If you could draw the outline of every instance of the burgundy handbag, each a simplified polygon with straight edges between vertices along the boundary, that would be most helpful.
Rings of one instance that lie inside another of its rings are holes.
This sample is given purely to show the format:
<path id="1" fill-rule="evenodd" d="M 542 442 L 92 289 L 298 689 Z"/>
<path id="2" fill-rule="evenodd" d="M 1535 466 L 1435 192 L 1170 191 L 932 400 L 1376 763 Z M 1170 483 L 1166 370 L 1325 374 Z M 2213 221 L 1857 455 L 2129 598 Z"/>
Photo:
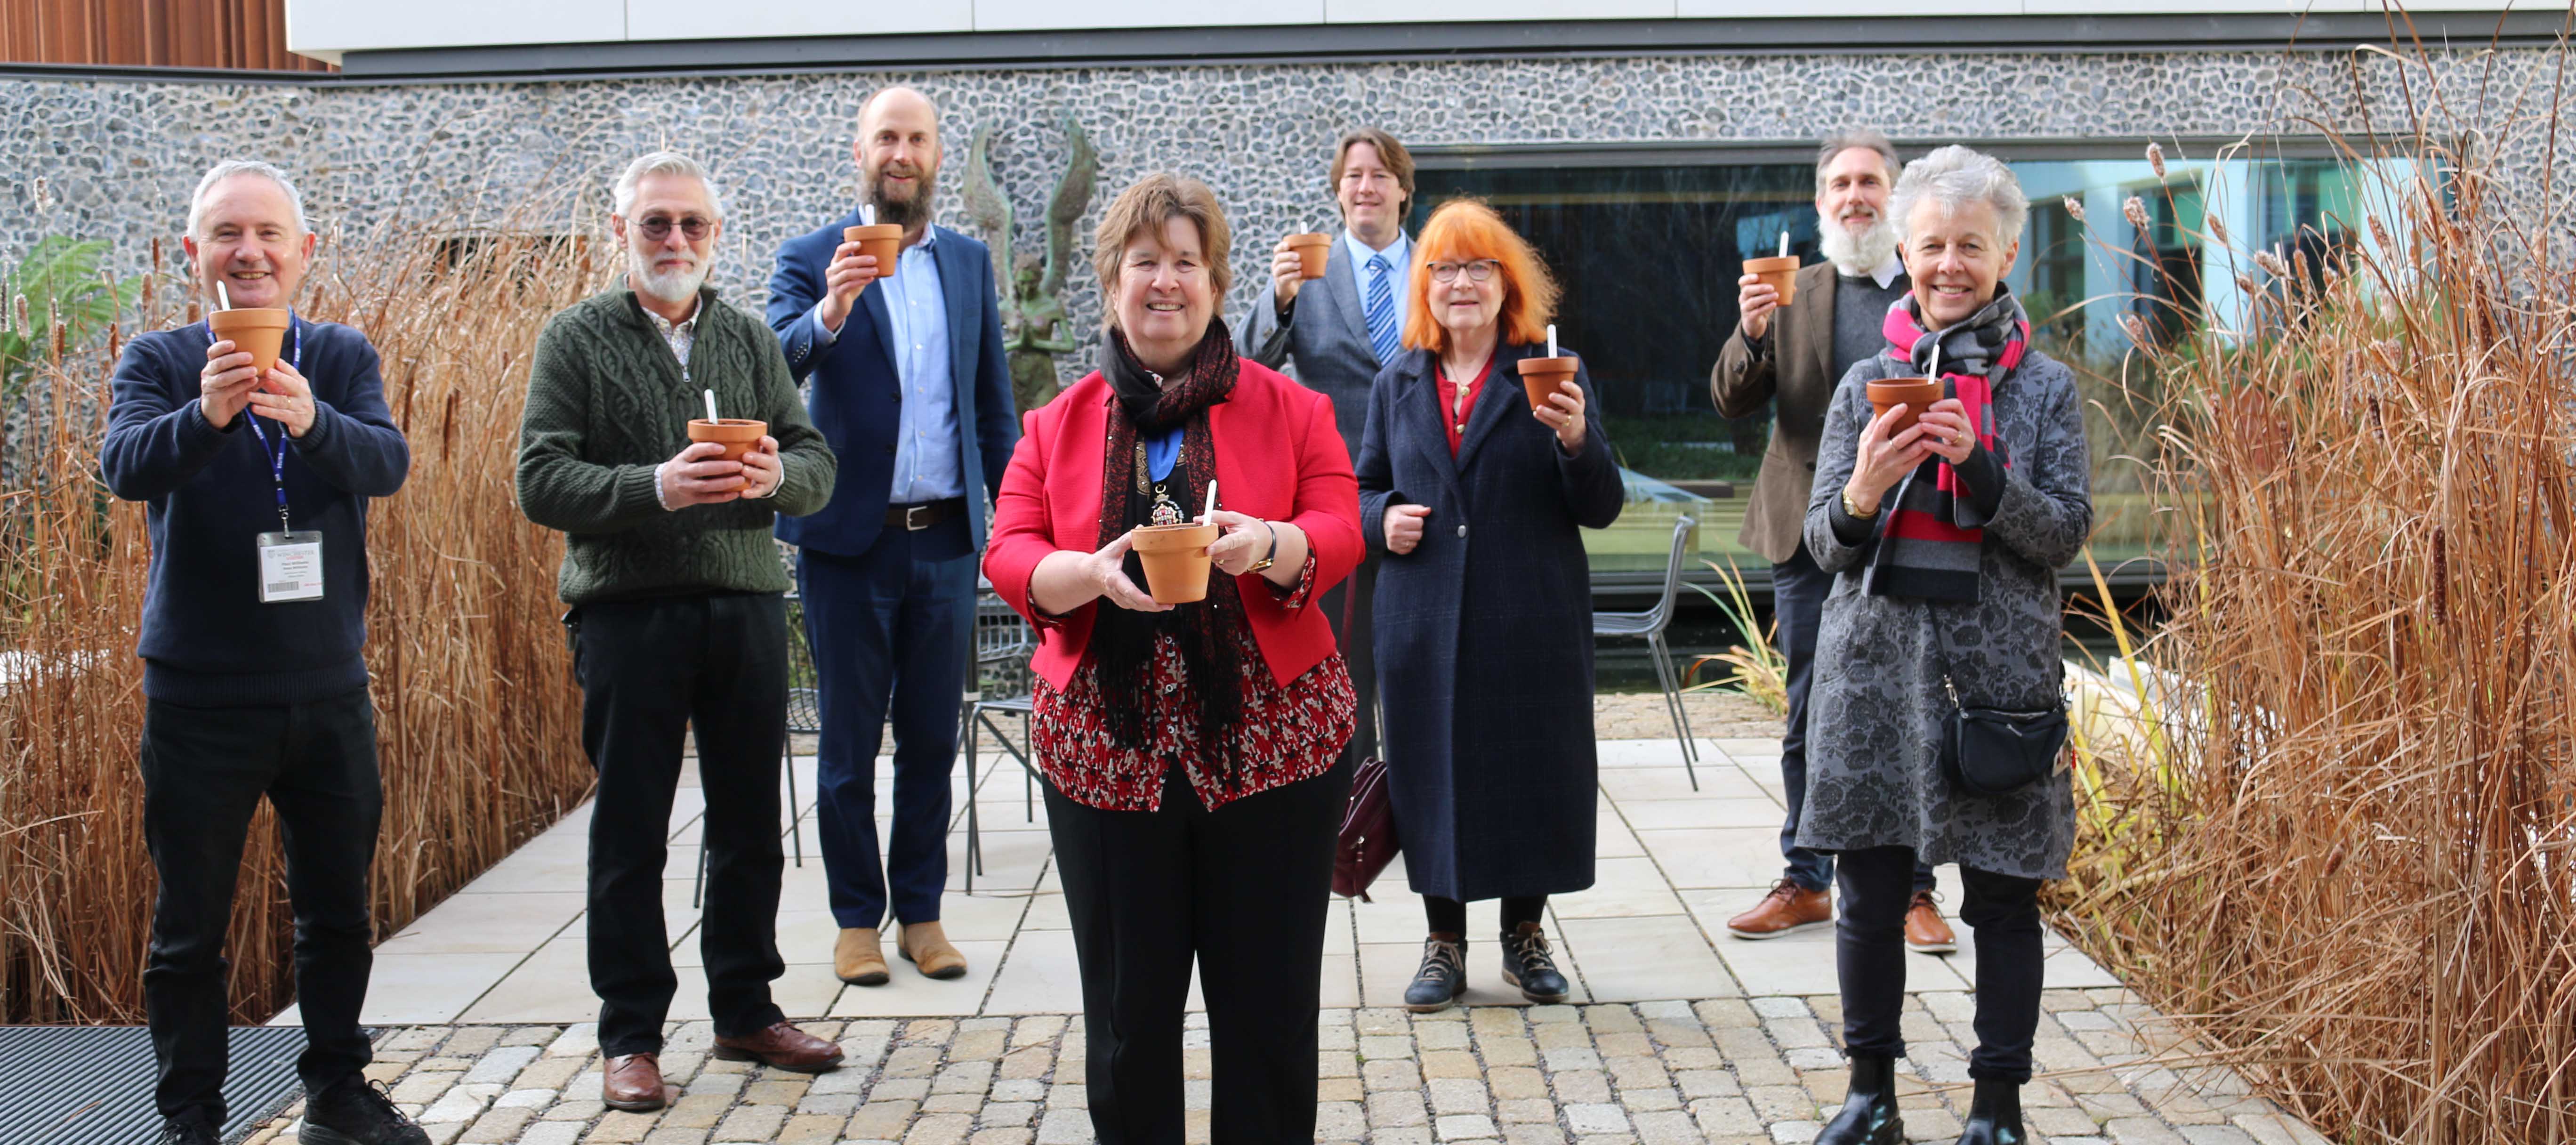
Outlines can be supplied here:
<path id="1" fill-rule="evenodd" d="M 1388 794 L 1387 764 L 1374 757 L 1364 760 L 1356 769 L 1337 845 L 1332 886 L 1335 894 L 1370 901 L 1367 889 L 1400 850 Z"/>

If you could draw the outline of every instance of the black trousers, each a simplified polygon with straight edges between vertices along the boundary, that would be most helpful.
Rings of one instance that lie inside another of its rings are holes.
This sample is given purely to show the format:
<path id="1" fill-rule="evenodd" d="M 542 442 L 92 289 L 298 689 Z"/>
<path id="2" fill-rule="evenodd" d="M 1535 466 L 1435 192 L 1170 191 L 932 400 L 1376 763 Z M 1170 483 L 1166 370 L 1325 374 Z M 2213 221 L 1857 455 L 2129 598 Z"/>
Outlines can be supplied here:
<path id="1" fill-rule="evenodd" d="M 587 949 L 591 982 L 602 1003 L 598 1038 L 605 1056 L 660 1051 L 664 1018 L 677 987 L 661 899 L 669 822 L 681 766 L 684 729 L 694 727 L 705 807 L 702 835 L 708 866 L 700 938 L 715 1029 L 727 1037 L 752 1033 L 782 1019 L 768 986 L 785 971 L 774 938 L 782 872 L 780 770 L 785 743 L 786 639 L 783 600 L 779 594 L 715 594 L 586 604 L 572 613 L 576 674 L 584 691 L 583 739 L 599 780 L 589 838 Z"/>
<path id="2" fill-rule="evenodd" d="M 314 1094 L 362 1070 L 371 1060 L 371 1046 L 357 1024 L 372 965 L 369 879 L 382 806 L 373 708 L 362 687 L 339 696 L 288 706 L 202 708 L 148 700 L 139 755 L 147 845 L 159 878 L 143 993 L 159 1071 L 155 1102 L 165 1118 L 195 1107 L 219 1126 L 227 1113 L 220 1090 L 227 1075 L 228 962 L 223 951 L 249 825 L 263 795 L 277 812 L 295 928 L 293 950 L 298 1004 L 309 1042 L 297 1065 L 307 1091 Z"/>
<path id="3" fill-rule="evenodd" d="M 1834 882 L 1835 856 L 1798 846 L 1795 842 L 1804 808 L 1808 778 L 1806 754 L 1809 694 L 1822 610 L 1834 582 L 1834 575 L 1821 570 L 1801 543 L 1789 561 L 1773 565 L 1773 597 L 1777 635 L 1785 662 L 1786 721 L 1782 744 L 1781 768 L 1787 813 L 1780 835 L 1780 847 L 1785 863 L 1785 875 L 1809 891 L 1823 891 Z M 1911 886 L 1917 891 L 1931 891 L 1936 883 L 1930 867 L 1918 864 Z"/>
<path id="4" fill-rule="evenodd" d="M 1974 1026 L 1980 1042 L 1968 1059 L 1972 1077 L 2027 1083 L 2033 1071 L 2033 1043 L 2041 1006 L 2044 952 L 2037 898 L 2040 882 L 1961 866 L 1966 898 L 1959 917 L 1972 927 L 1977 958 Z M 1842 898 L 1837 923 L 1837 959 L 1849 1052 L 1901 1058 L 1905 1052 L 1900 1020 L 1906 973 L 1903 920 L 1911 901 L 1915 853 L 1910 847 L 1883 847 L 1839 853 L 1838 877 Z"/>
<path id="5" fill-rule="evenodd" d="M 1374 560 L 1363 560 L 1344 581 L 1321 594 L 1318 604 L 1327 618 L 1350 675 L 1358 701 L 1354 731 L 1341 756 L 1343 763 L 1355 768 L 1358 762 L 1379 754 L 1378 711 L 1378 688 L 1374 665 L 1373 636 L 1374 588 L 1379 566 Z"/>
<path id="6" fill-rule="evenodd" d="M 1208 1013 L 1212 1058 L 1211 1140 L 1216 1145 L 1312 1142 L 1316 1120 L 1319 986 L 1334 844 L 1350 781 L 1347 766 L 1207 811 L 1174 764 L 1169 770 L 1160 811 L 1105 811 L 1078 804 L 1048 786 L 1050 830 L 1069 910 L 1083 987 L 1090 1115 L 1101 1145 L 1181 1145 L 1185 1124 L 1182 1050 L 1184 1012 L 1194 959 Z"/>

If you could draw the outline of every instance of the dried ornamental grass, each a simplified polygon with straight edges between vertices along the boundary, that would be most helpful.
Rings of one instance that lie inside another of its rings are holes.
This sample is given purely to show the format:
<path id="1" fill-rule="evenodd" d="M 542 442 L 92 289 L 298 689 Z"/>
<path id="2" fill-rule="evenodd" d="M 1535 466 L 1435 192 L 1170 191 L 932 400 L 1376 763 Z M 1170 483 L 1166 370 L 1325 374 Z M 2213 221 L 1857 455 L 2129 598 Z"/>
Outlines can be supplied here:
<path id="1" fill-rule="evenodd" d="M 413 468 L 402 491 L 371 506 L 369 642 L 386 802 L 373 890 L 379 938 L 389 935 L 578 802 L 592 781 L 578 742 L 578 703 L 554 590 L 561 540 L 517 512 L 511 478 L 529 353 L 543 319 L 598 287 L 604 273 L 588 246 L 571 239 L 514 237 L 506 231 L 469 240 L 415 236 L 362 244 L 330 243 L 306 288 L 299 313 L 358 326 L 381 351 L 387 400 L 410 442 Z M 140 1021 L 140 981 L 154 881 L 143 845 L 135 754 L 143 707 L 133 646 L 147 559 L 143 506 L 109 500 L 96 476 L 116 335 L 104 351 L 45 363 L 32 410 L 51 431 L 33 477 L 0 501 L 10 543 L 0 555 L 0 745 L 0 1022 Z M 245 859 L 231 938 L 236 1018 L 263 1021 L 291 996 L 291 927 L 272 818 L 263 806 Z M 124 328 L 159 328 L 194 317 L 163 281 Z"/>
<path id="2" fill-rule="evenodd" d="M 2499 197 L 2504 174 L 2429 142 L 2462 135 L 2419 131 L 2397 141 L 2343 138 L 2362 157 L 2404 156 L 2446 174 L 2447 196 L 2420 179 L 2384 179 L 2371 218 L 2338 221 L 2379 241 L 2322 275 L 2289 274 L 2240 252 L 2232 257 L 2266 272 L 2250 327 L 2139 350 L 2166 394 L 2164 454 L 2148 459 L 2190 569 L 2166 588 L 2171 621 L 2128 689 L 2078 705 L 2079 857 L 2053 899 L 2081 943 L 2222 1056 L 2337 1140 L 2495 1144 L 2576 1140 L 2576 558 L 2576 328 L 2568 309 L 2576 275 L 2547 231 Z"/>

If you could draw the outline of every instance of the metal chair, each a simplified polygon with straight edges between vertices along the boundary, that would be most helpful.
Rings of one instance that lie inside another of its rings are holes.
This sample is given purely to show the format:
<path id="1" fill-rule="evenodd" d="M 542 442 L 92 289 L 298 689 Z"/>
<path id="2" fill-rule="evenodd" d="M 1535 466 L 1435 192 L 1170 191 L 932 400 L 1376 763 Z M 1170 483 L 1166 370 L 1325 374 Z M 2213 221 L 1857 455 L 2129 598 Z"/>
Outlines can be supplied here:
<path id="1" fill-rule="evenodd" d="M 788 686 L 785 714 L 786 730 L 791 738 L 786 743 L 782 769 L 785 774 L 792 852 L 796 866 L 802 867 L 801 809 L 793 763 L 793 734 L 820 734 L 820 723 L 818 683 L 801 598 L 792 575 L 792 550 L 780 543 L 781 561 L 791 563 L 790 588 L 785 595 L 788 632 Z M 707 860 L 702 822 L 700 852 L 692 895 L 692 907 L 701 907 Z"/>
<path id="2" fill-rule="evenodd" d="M 1596 637 L 1641 637 L 1647 641 L 1667 707 L 1680 741 L 1687 774 L 1694 792 L 1698 790 L 1695 773 L 1696 749 L 1679 689 L 1679 675 L 1672 662 L 1664 634 L 1672 619 L 1694 519 L 1686 515 L 1676 519 L 1668 564 L 1660 598 L 1654 608 L 1642 613 L 1594 613 L 1594 633 Z"/>
<path id="3" fill-rule="evenodd" d="M 973 634 L 973 665 L 961 711 L 961 738 L 969 771 L 967 819 L 969 844 L 964 890 L 972 894 L 974 877 L 982 871 L 979 812 L 976 799 L 982 777 L 980 759 L 980 732 L 989 730 L 1006 753 L 1012 756 L 1024 770 L 1024 816 L 1034 822 L 1034 785 L 1038 770 L 1025 746 L 1015 746 L 993 719 L 995 715 L 1020 717 L 1025 745 L 1028 719 L 1034 710 L 1029 662 L 1038 643 L 1035 631 L 980 579 Z"/>

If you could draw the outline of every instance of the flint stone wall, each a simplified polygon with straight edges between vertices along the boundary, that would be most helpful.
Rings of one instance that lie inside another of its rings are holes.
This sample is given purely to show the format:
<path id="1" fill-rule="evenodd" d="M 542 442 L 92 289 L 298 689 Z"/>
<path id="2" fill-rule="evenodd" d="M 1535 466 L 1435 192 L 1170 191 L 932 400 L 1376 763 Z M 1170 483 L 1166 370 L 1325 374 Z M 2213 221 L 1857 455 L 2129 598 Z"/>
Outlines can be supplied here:
<path id="1" fill-rule="evenodd" d="M 1625 141 L 1806 141 L 1840 125 L 1871 124 L 1899 138 L 2103 139 L 2310 132 L 2303 119 L 2357 127 L 2365 90 L 2380 130 L 2399 126 L 2404 84 L 2422 101 L 2498 108 L 2525 100 L 2520 120 L 2462 118 L 2504 156 L 2521 204 L 2543 203 L 2549 186 L 2576 187 L 2576 145 L 2549 151 L 2546 108 L 2558 57 L 2536 50 L 2440 56 L 2432 71 L 2377 55 L 2255 53 L 1707 56 L 1046 69 L 368 86 L 0 80 L 0 185 L 20 207 L 5 249 L 50 232 L 111 239 L 118 270 L 145 270 L 157 239 L 174 267 L 188 193 L 205 165 L 233 155 L 272 159 L 298 177 L 331 259 L 379 236 L 502 225 L 555 231 L 604 229 L 608 181 L 632 155 L 665 145 L 696 155 L 717 173 L 728 219 L 714 278 L 729 298 L 758 307 L 777 244 L 839 216 L 855 196 L 850 136 L 861 100 L 884 83 L 914 84 L 941 104 L 949 153 L 939 181 L 940 220 L 962 226 L 958 191 L 973 130 L 993 129 L 997 176 L 1014 203 L 1021 250 L 1037 249 L 1044 204 L 1065 164 L 1064 117 L 1080 121 L 1099 148 L 1102 174 L 1068 284 L 1077 328 L 1094 330 L 1101 302 L 1087 262 L 1087 229 L 1118 190 L 1144 172 L 1166 168 L 1208 180 L 1226 205 L 1235 233 L 1229 319 L 1257 300 L 1277 235 L 1332 226 L 1325 167 L 1339 131 L 1375 123 L 1415 146 Z"/>

